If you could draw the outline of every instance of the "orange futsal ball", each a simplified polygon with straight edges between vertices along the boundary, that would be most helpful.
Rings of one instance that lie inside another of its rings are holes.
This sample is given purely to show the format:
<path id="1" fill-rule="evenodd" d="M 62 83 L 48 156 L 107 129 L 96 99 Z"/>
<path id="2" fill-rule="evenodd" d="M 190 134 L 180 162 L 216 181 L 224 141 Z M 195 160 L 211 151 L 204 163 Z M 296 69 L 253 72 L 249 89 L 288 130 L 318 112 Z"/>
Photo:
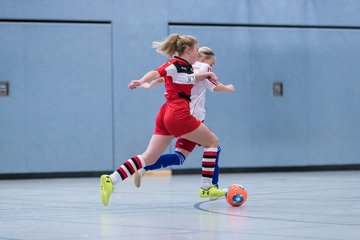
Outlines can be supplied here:
<path id="1" fill-rule="evenodd" d="M 225 196 L 226 199 L 229 204 L 234 207 L 238 207 L 245 203 L 247 199 L 247 192 L 243 186 L 236 184 L 232 184 L 229 188 L 227 193 Z"/>

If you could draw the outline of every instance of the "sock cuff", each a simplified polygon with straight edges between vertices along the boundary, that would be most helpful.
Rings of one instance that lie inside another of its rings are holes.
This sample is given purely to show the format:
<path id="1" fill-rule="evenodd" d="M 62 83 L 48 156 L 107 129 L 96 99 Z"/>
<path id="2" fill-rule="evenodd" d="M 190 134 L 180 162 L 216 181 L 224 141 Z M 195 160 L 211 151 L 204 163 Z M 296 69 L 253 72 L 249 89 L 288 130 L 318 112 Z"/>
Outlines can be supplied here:
<path id="1" fill-rule="evenodd" d="M 139 159 L 142 165 L 142 168 L 146 167 L 145 166 L 145 161 L 142 155 L 137 155 L 137 156 Z"/>
<path id="2" fill-rule="evenodd" d="M 204 148 L 204 152 L 217 152 L 218 151 L 218 147 L 215 147 L 211 148 Z"/>
<path id="3" fill-rule="evenodd" d="M 178 155 L 180 157 L 184 159 L 186 159 L 186 158 L 183 153 L 179 152 L 181 151 L 176 151 L 175 149 L 174 153 Z"/>
<path id="4" fill-rule="evenodd" d="M 174 155 L 175 154 L 178 156 L 179 160 L 179 164 L 182 165 L 186 159 L 186 157 L 179 151 L 174 151 Z"/>

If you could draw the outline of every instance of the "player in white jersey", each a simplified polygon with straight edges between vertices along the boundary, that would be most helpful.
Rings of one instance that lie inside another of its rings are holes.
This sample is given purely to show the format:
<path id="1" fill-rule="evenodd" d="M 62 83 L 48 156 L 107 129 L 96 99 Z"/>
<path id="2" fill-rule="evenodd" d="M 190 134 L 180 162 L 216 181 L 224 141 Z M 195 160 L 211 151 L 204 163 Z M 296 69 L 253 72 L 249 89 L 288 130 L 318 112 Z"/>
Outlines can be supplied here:
<path id="1" fill-rule="evenodd" d="M 206 112 L 205 109 L 205 101 L 206 89 L 208 89 L 213 92 L 215 87 L 219 84 L 210 80 L 203 80 L 205 81 L 200 81 L 195 84 L 191 91 L 190 111 L 192 115 L 201 121 L 204 121 Z M 211 71 L 211 68 L 209 64 L 197 61 L 193 66 L 194 72 L 207 72 Z"/>
<path id="2" fill-rule="evenodd" d="M 235 89 L 232 84 L 226 85 L 222 84 L 221 82 L 210 79 L 206 79 L 202 81 L 197 81 L 191 90 L 190 112 L 195 117 L 201 121 L 204 121 L 206 113 L 205 108 L 205 98 L 207 89 L 213 92 L 225 92 L 232 93 Z M 182 165 L 187 157 L 193 150 L 197 144 L 196 143 L 183 138 L 178 138 L 175 145 L 177 149 L 171 154 L 164 154 L 152 165 L 146 166 L 145 168 L 141 169 L 134 174 L 134 182 L 136 187 L 140 187 L 142 177 L 146 171 L 162 168 L 172 165 Z M 199 73 L 212 72 L 211 67 L 215 64 L 216 58 L 214 53 L 209 47 L 201 47 L 199 50 L 199 60 L 192 65 L 195 73 Z M 218 159 L 220 151 L 220 146 L 218 146 L 218 151 L 212 184 L 218 187 L 218 176 L 219 174 Z M 142 85 L 143 88 L 150 89 L 165 81 L 161 78 L 150 83 Z"/>

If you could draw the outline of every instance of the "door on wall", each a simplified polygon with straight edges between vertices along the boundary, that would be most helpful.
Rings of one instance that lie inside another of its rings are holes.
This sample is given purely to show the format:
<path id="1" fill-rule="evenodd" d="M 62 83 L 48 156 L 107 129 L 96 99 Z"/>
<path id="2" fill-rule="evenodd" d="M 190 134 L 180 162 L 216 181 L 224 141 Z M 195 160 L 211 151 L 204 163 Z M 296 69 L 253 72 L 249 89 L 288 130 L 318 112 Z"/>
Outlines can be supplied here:
<path id="1" fill-rule="evenodd" d="M 9 96 L 0 97 L 0 173 L 22 173 L 98 171 L 109 170 L 113 168 L 112 104 L 111 35 L 111 25 L 102 23 L 58 23 L 36 22 L 17 23 L 0 22 L 0 81 L 8 81 L 9 91 Z"/>

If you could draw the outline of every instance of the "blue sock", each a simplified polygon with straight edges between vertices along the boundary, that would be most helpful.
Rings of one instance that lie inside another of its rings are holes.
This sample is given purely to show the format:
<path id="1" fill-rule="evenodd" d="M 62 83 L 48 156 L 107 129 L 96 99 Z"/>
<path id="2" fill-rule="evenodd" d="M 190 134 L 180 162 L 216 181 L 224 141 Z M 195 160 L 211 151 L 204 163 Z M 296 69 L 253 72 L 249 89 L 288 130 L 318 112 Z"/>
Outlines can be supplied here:
<path id="1" fill-rule="evenodd" d="M 174 151 L 174 153 L 170 154 L 162 154 L 159 158 L 154 164 L 144 167 L 145 171 L 152 170 L 168 167 L 166 166 L 177 165 L 182 165 L 183 163 L 186 159 L 184 155 L 180 152 L 178 151 Z"/>
<path id="2" fill-rule="evenodd" d="M 217 185 L 218 187 L 219 171 L 219 164 L 218 166 L 219 157 L 221 150 L 220 144 L 219 146 L 218 144 L 218 152 L 216 158 L 216 164 L 214 170 L 214 172 L 212 180 L 212 184 Z"/>

